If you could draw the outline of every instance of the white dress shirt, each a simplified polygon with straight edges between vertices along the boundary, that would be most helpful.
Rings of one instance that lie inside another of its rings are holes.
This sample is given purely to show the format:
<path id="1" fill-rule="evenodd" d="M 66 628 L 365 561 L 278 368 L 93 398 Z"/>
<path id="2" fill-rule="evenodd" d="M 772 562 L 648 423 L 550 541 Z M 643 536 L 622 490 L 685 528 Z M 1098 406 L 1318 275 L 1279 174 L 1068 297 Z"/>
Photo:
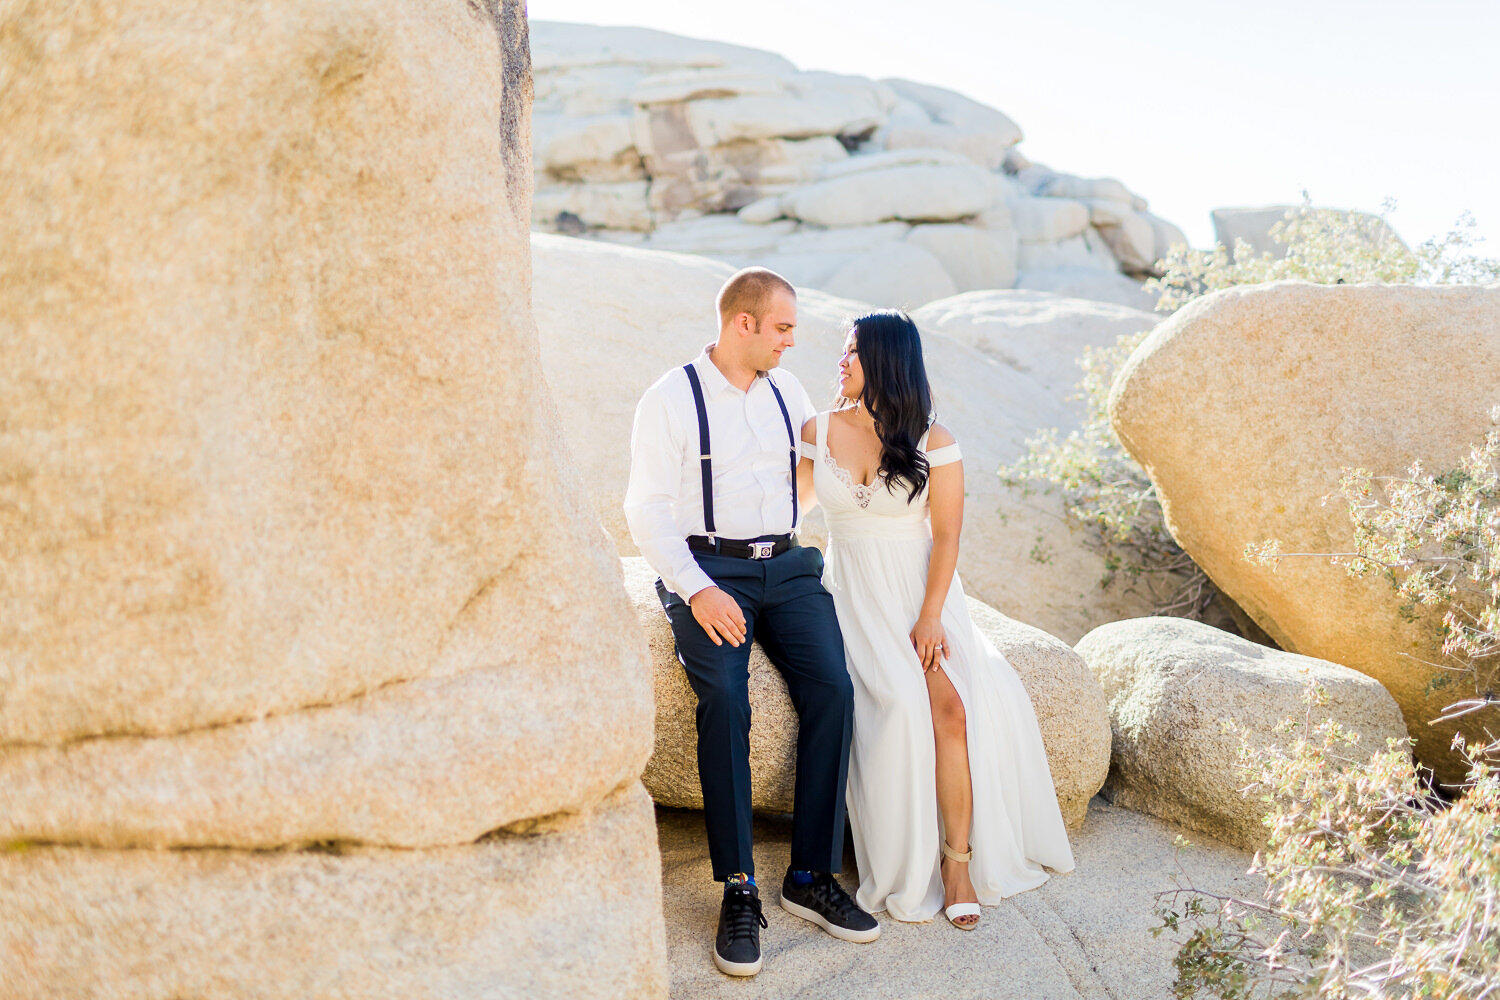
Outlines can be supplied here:
<path id="1" fill-rule="evenodd" d="M 768 380 L 773 379 L 786 404 L 794 439 L 799 438 L 802 424 L 816 412 L 802 384 L 783 368 L 758 376 L 746 393 L 731 385 L 704 350 L 693 363 L 702 386 L 708 416 L 716 535 L 723 538 L 748 539 L 793 531 L 793 484 L 786 422 Z M 679 366 L 666 374 L 645 392 L 636 409 L 631 438 L 631 468 L 624 508 L 631 535 L 647 562 L 660 575 L 666 588 L 686 600 L 714 583 L 697 564 L 686 543 L 688 535 L 705 535 L 698 425 L 692 389 L 686 373 Z"/>

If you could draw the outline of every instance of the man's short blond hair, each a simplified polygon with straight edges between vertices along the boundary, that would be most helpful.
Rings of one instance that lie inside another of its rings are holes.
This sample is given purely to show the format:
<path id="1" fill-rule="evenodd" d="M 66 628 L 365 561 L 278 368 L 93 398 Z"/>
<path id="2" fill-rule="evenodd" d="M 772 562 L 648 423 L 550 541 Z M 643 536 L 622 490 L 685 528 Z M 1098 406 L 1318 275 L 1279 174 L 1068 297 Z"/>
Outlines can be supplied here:
<path id="1" fill-rule="evenodd" d="M 795 297 L 795 290 L 790 282 L 772 270 L 762 267 L 747 267 L 737 272 L 728 279 L 719 292 L 716 301 L 721 326 L 741 313 L 747 313 L 759 321 L 766 311 L 770 300 L 780 289 Z"/>

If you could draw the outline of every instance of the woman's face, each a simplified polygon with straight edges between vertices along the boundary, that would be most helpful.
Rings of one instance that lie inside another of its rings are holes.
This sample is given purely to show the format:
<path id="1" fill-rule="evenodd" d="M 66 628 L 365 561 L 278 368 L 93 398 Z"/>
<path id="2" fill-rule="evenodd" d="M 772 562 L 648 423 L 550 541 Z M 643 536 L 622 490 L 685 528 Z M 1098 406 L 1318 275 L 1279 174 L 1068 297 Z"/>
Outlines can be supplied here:
<path id="1" fill-rule="evenodd" d="M 864 387 L 864 378 L 857 351 L 857 330 L 851 329 L 846 338 L 843 353 L 839 362 L 839 392 L 842 397 L 856 401 L 861 397 Z"/>

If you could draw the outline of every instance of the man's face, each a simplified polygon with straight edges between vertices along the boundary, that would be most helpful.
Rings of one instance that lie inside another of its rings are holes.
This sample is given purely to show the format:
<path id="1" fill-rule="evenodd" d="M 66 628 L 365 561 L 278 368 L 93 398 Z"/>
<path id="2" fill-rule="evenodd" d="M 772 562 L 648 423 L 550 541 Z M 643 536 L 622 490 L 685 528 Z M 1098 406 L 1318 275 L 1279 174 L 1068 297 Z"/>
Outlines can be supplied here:
<path id="1" fill-rule="evenodd" d="M 784 290 L 776 290 L 761 318 L 750 345 L 751 360 L 760 371 L 768 371 L 778 366 L 783 352 L 794 345 L 794 332 L 797 321 L 796 297 Z"/>

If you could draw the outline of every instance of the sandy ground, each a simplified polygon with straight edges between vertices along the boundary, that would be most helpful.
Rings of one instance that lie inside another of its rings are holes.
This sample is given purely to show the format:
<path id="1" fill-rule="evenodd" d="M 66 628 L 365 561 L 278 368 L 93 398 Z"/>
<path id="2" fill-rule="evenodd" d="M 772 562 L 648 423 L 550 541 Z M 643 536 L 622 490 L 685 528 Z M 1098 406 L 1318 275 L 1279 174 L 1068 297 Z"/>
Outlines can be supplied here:
<path id="1" fill-rule="evenodd" d="M 1178 851 L 1173 840 L 1182 831 L 1154 817 L 1114 807 L 1095 797 L 1083 827 L 1071 835 L 1077 870 L 984 910 L 979 928 L 963 933 L 940 918 L 927 924 L 905 924 L 880 913 L 881 939 L 865 945 L 848 944 L 783 911 L 776 902 L 789 854 L 790 822 L 764 817 L 756 825 L 757 870 L 769 928 L 761 933 L 765 965 L 759 976 L 742 980 L 721 975 L 712 964 L 711 951 L 721 889 L 712 881 L 700 812 L 658 809 L 672 998 L 759 998 L 947 1000 L 1153 1000 L 1170 996 L 1176 940 L 1169 935 L 1152 938 L 1154 894 L 1183 885 L 1259 898 L 1261 880 L 1245 873 L 1251 859 L 1246 852 L 1194 835 L 1194 845 Z M 852 849 L 846 853 L 844 885 L 854 889 Z"/>

